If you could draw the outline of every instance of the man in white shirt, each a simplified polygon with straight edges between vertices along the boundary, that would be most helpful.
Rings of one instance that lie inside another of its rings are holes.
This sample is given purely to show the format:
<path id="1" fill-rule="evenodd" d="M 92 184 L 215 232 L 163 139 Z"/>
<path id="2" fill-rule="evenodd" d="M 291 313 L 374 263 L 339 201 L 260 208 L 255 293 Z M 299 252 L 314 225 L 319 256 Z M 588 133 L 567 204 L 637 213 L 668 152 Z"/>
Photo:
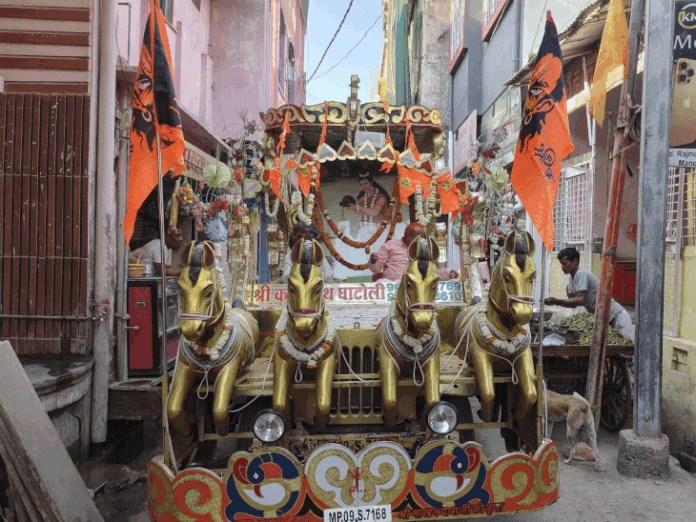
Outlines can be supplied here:
<path id="1" fill-rule="evenodd" d="M 284 259 L 282 275 L 274 282 L 277 283 L 283 283 L 287 282 L 292 266 L 291 254 L 293 245 L 299 240 L 306 240 L 316 239 L 318 236 L 318 232 L 314 226 L 309 226 L 298 224 L 294 228 L 290 242 L 291 246 L 286 254 Z M 324 255 L 321 266 L 322 274 L 324 282 L 333 282 L 333 270 L 326 257 Z"/>
<path id="2" fill-rule="evenodd" d="M 590 312 L 594 314 L 596 305 L 599 283 L 596 277 L 587 270 L 579 268 L 580 253 L 574 248 L 570 247 L 560 251 L 557 256 L 561 265 L 562 271 L 566 274 L 570 274 L 571 280 L 567 290 L 568 299 L 562 299 L 551 297 L 545 299 L 545 304 L 562 306 L 568 308 L 583 306 Z M 612 298 L 610 308 L 610 325 L 628 338 L 633 339 L 632 322 L 629 313 Z"/>
<path id="3" fill-rule="evenodd" d="M 177 276 L 181 274 L 181 269 L 176 269 L 171 267 L 171 249 L 179 249 L 183 244 L 183 238 L 180 228 L 168 229 L 165 239 L 165 271 L 166 276 Z M 160 239 L 156 237 L 143 246 L 131 252 L 130 254 L 142 253 L 150 258 L 153 264 L 156 275 L 161 275 L 161 250 Z"/>

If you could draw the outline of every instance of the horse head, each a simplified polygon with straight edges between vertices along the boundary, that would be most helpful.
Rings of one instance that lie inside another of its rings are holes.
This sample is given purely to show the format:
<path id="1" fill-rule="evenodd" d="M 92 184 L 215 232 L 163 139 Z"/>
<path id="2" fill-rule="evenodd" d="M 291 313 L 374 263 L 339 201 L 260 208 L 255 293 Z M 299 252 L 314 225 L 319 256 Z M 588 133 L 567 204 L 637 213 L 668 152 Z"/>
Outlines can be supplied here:
<path id="1" fill-rule="evenodd" d="M 181 259 L 184 266 L 178 281 L 180 306 L 182 311 L 180 324 L 183 335 L 187 340 L 192 342 L 200 340 L 206 329 L 218 324 L 224 313 L 224 300 L 215 269 L 215 254 L 212 244 L 206 241 L 198 244 L 191 242 L 185 249 Z"/>
<path id="2" fill-rule="evenodd" d="M 323 277 L 321 269 L 323 258 L 323 252 L 317 240 L 302 240 L 297 242 L 291 253 L 291 260 L 293 264 L 288 279 L 288 303 L 289 325 L 298 336 L 307 339 L 315 332 L 321 316 L 324 312 L 323 287 Z"/>
<path id="3" fill-rule="evenodd" d="M 536 274 L 536 268 L 532 257 L 535 251 L 535 242 L 529 233 L 519 234 L 514 231 L 506 239 L 504 246 L 504 253 L 497 263 L 493 271 L 489 296 L 489 302 L 493 307 L 500 317 L 502 322 L 511 326 L 527 324 L 531 318 L 534 300 L 531 296 L 533 291 Z M 505 319 L 512 318 L 511 322 Z"/>
<path id="4" fill-rule="evenodd" d="M 397 308 L 401 313 L 403 319 L 412 335 L 419 338 L 430 329 L 435 315 L 434 301 L 439 280 L 437 273 L 437 266 L 436 261 L 439 256 L 439 250 L 434 240 L 427 240 L 423 237 L 416 237 L 409 246 L 408 251 L 409 260 L 397 292 Z"/>

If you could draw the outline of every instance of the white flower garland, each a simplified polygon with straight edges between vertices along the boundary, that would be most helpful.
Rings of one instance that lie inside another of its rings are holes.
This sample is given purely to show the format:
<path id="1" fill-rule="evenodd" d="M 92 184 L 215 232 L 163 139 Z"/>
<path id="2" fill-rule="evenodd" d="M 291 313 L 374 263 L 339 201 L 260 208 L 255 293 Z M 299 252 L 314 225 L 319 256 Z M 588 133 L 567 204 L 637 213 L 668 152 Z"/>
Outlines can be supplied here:
<path id="1" fill-rule="evenodd" d="M 477 325 L 481 334 L 488 345 L 493 347 L 496 352 L 505 355 L 513 355 L 526 344 L 529 332 L 522 329 L 515 337 L 508 340 L 500 339 L 501 335 L 492 331 L 491 326 L 488 322 L 485 316 L 485 310 L 481 310 L 476 316 Z"/>
<path id="2" fill-rule="evenodd" d="M 412 349 L 415 354 L 418 355 L 423 352 L 423 345 L 428 343 L 434 336 L 426 333 L 419 339 L 411 336 L 402 329 L 397 319 L 397 314 L 396 301 L 393 299 L 390 308 L 390 319 L 392 328 L 394 332 L 399 339 L 401 341 Z"/>
<path id="3" fill-rule="evenodd" d="M 332 344 L 336 335 L 336 331 L 330 318 L 327 311 L 325 314 L 325 329 L 323 337 L 310 347 L 304 347 L 297 344 L 290 336 L 287 327 L 289 315 L 287 309 L 282 312 L 281 316 L 276 325 L 276 333 L 279 337 L 281 345 L 288 355 L 296 362 L 305 364 L 309 367 L 315 367 L 318 360 L 325 355 L 326 351 Z"/>
<path id="4" fill-rule="evenodd" d="M 271 211 L 269 199 L 270 201 L 269 193 L 267 192 L 264 194 L 265 198 L 265 211 L 267 215 L 271 218 L 276 219 L 280 206 L 280 199 L 276 198 L 274 205 Z"/>
<path id="5" fill-rule="evenodd" d="M 292 194 L 292 205 L 295 209 L 297 213 L 299 221 L 308 226 L 312 224 L 312 220 L 304 211 L 302 203 L 302 194 L 298 191 L 294 191 Z M 312 209 L 314 202 L 314 194 L 310 194 L 310 200 L 311 208 L 308 203 L 308 209 Z"/>
<path id="6" fill-rule="evenodd" d="M 369 200 L 366 192 L 364 198 L 366 205 L 364 208 L 370 209 L 374 208 L 374 205 L 376 201 L 379 192 L 376 188 L 372 196 Z M 374 223 L 374 217 L 366 214 L 362 214 L 361 218 L 361 222 L 366 223 Z"/>
<path id="7" fill-rule="evenodd" d="M 230 337 L 233 327 L 234 321 L 230 303 L 225 300 L 224 315 L 224 329 L 217 342 L 212 346 L 204 346 L 205 353 L 211 360 L 215 360 L 219 359 L 220 350 L 224 348 Z M 181 336 L 181 342 L 189 348 L 189 353 L 199 353 L 198 349 L 201 345 L 187 341 L 184 336 Z"/>
<path id="8" fill-rule="evenodd" d="M 416 189 L 415 198 L 416 221 L 423 226 L 427 226 L 431 219 L 433 213 L 431 204 L 432 192 L 427 198 L 422 198 L 422 190 L 419 184 Z M 424 206 L 426 207 L 426 211 L 424 213 Z M 424 203 L 424 199 L 425 199 L 425 206 Z"/>

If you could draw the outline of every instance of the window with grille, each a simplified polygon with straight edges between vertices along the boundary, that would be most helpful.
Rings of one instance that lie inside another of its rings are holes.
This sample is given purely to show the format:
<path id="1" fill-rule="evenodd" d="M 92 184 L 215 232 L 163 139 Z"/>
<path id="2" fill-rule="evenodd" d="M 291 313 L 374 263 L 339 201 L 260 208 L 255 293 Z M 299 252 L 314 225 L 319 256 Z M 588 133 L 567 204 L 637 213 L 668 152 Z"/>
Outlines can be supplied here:
<path id="1" fill-rule="evenodd" d="M 574 167 L 566 167 L 562 172 L 561 178 L 559 183 L 557 199 L 554 207 L 553 214 L 555 229 L 554 246 L 553 251 L 557 252 L 568 246 L 574 246 L 580 250 L 579 246 L 584 246 L 589 239 L 590 228 L 588 190 L 588 175 L 585 169 Z"/>
<path id="2" fill-rule="evenodd" d="M 683 286 L 680 282 L 681 268 L 680 269 L 682 247 L 696 246 L 696 168 L 670 168 L 668 175 L 666 222 L 665 281 L 664 290 L 663 327 L 664 333 L 668 335 L 679 336 L 680 308 L 681 291 Z"/>

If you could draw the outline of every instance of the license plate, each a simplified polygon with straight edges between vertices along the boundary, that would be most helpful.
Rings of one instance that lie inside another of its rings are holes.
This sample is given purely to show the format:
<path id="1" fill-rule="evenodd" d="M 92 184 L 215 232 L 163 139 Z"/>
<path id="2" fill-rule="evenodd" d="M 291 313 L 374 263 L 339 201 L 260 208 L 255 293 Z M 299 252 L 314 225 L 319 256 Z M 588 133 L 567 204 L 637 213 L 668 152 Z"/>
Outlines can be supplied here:
<path id="1" fill-rule="evenodd" d="M 362 507 L 356 507 L 332 509 L 324 510 L 324 522 L 392 522 L 392 517 L 391 506 L 366 506 Z"/>

